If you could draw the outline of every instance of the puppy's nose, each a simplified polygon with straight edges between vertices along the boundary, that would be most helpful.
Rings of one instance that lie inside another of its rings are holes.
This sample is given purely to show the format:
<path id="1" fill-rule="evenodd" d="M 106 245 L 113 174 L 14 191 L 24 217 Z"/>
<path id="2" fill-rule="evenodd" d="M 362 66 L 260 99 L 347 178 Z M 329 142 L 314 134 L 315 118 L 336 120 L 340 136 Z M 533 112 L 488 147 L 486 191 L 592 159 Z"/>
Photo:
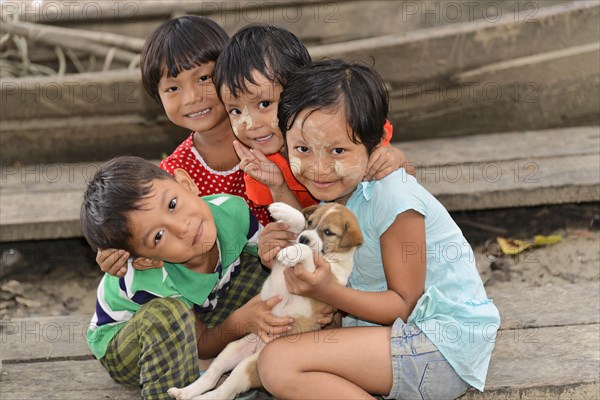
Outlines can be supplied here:
<path id="1" fill-rule="evenodd" d="M 310 243 L 310 239 L 306 236 L 302 235 L 303 236 L 300 236 L 298 240 L 299 242 L 299 243 L 308 245 Z"/>

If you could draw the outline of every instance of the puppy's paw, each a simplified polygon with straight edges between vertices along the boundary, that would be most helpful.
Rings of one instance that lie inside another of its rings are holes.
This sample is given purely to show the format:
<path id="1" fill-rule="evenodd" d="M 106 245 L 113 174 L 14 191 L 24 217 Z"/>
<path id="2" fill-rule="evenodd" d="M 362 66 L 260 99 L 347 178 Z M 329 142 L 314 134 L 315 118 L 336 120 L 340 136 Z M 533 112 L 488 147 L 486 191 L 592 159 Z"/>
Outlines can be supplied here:
<path id="1" fill-rule="evenodd" d="M 174 387 L 167 390 L 168 395 L 178 400 L 184 400 L 186 399 L 185 395 L 186 395 L 184 390 L 182 389 L 176 388 Z"/>
<path id="2" fill-rule="evenodd" d="M 271 215 L 274 220 L 284 222 L 290 225 L 290 230 L 297 234 L 301 232 L 304 228 L 306 224 L 305 218 L 302 213 L 289 205 L 285 203 L 279 202 L 275 202 L 268 206 L 268 209 Z"/>
<path id="3" fill-rule="evenodd" d="M 283 266 L 287 267 L 291 267 L 309 258 L 312 258 L 312 253 L 310 248 L 306 245 L 297 243 L 282 249 L 277 255 L 277 259 Z"/>

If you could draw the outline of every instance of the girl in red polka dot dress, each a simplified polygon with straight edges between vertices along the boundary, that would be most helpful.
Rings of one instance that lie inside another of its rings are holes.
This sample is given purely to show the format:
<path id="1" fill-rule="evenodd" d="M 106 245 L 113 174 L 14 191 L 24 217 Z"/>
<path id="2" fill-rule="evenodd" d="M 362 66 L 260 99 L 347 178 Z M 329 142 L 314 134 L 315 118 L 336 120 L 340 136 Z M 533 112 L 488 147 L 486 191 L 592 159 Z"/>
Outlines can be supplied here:
<path id="1" fill-rule="evenodd" d="M 247 198 L 244 173 L 239 167 L 240 160 L 233 146 L 234 136 L 227 112 L 218 96 L 212 81 L 213 68 L 218 57 L 229 39 L 225 31 L 217 24 L 209 19 L 195 16 L 184 16 L 167 22 L 155 30 L 147 39 L 141 54 L 141 65 L 142 81 L 147 92 L 161 105 L 170 121 L 191 131 L 190 136 L 177 147 L 173 153 L 161 162 L 160 167 L 173 175 L 175 169 L 182 169 L 187 172 L 199 189 L 199 196 L 223 193 L 240 196 L 246 200 L 252 213 L 263 226 L 271 221 L 266 206 L 258 206 Z M 125 275 L 129 253 L 123 250 L 106 249 L 99 252 L 96 259 L 102 271 L 121 277 Z M 156 261 L 137 258 L 134 262 L 137 269 L 160 267 Z"/>

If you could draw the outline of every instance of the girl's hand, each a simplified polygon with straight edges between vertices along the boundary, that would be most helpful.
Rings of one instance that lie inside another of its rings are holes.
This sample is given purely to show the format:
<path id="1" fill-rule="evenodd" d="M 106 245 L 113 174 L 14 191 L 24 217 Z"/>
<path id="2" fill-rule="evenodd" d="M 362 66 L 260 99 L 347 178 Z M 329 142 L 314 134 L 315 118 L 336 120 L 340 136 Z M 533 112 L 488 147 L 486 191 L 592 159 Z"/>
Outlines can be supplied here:
<path id="1" fill-rule="evenodd" d="M 261 260 L 262 264 L 270 268 L 271 268 L 274 259 L 281 249 L 287 247 L 290 243 L 296 239 L 296 235 L 288 230 L 290 225 L 282 222 L 274 222 L 269 224 L 259 233 L 258 244 L 258 254 Z"/>
<path id="2" fill-rule="evenodd" d="M 408 174 L 415 176 L 416 172 L 413 164 L 409 162 L 402 151 L 391 145 L 381 147 L 381 146 L 376 147 L 372 152 L 369 158 L 367 166 L 367 172 L 365 175 L 364 180 L 378 180 L 383 178 L 401 167 L 405 168 Z"/>
<path id="3" fill-rule="evenodd" d="M 121 278 L 125 276 L 128 266 L 127 262 L 130 256 L 129 252 L 121 249 L 109 249 L 101 250 L 99 249 L 97 253 L 96 260 L 102 271 L 111 275 Z M 143 270 L 155 268 L 161 268 L 165 265 L 163 261 L 146 258 L 135 258 L 132 263 L 133 267 L 137 270 Z"/>
<path id="4" fill-rule="evenodd" d="M 333 322 L 334 318 L 334 314 L 336 311 L 336 309 L 330 305 L 324 304 L 324 305 L 323 309 L 319 310 L 317 313 L 317 321 L 322 327 L 330 325 Z"/>
<path id="5" fill-rule="evenodd" d="M 236 152 L 241 161 L 240 164 L 240 168 L 251 177 L 267 186 L 271 189 L 277 189 L 286 184 L 282 173 L 278 166 L 267 158 L 261 151 L 248 148 L 238 141 L 234 141 L 233 144 Z"/>
<path id="6" fill-rule="evenodd" d="M 127 261 L 130 255 L 127 251 L 120 249 L 103 249 L 105 250 L 98 249 L 96 257 L 96 261 L 102 271 L 116 277 L 124 277 L 127 271 Z"/>
<path id="7" fill-rule="evenodd" d="M 293 320 L 288 317 L 275 317 L 271 312 L 272 308 L 282 300 L 279 296 L 274 296 L 264 301 L 261 300 L 260 296 L 256 296 L 238 310 L 244 313 L 244 321 L 243 330 L 247 333 L 256 333 L 266 344 L 292 329 Z"/>
<path id="8" fill-rule="evenodd" d="M 308 272 L 301 266 L 285 269 L 284 274 L 289 293 L 310 297 L 325 302 L 324 296 L 328 291 L 328 286 L 335 283 L 332 279 L 331 268 L 330 264 L 323 258 L 314 253 L 314 259 L 316 268 L 313 274 Z"/>

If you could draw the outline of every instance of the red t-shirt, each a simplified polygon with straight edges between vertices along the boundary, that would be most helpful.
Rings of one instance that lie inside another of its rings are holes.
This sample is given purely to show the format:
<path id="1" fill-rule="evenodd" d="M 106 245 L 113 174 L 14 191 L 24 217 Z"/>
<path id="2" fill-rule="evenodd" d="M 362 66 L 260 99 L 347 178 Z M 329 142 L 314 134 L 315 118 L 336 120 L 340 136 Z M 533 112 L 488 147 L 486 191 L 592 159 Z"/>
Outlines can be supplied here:
<path id="1" fill-rule="evenodd" d="M 244 198 L 254 216 L 256 217 L 263 226 L 271 221 L 269 215 L 267 208 L 263 205 L 256 205 L 250 200 L 246 194 L 246 188 L 243 171 L 237 166 L 228 171 L 216 171 L 210 168 L 195 148 L 193 142 L 193 131 L 190 136 L 176 148 L 172 154 L 161 161 L 159 167 L 173 175 L 175 169 L 180 168 L 186 171 L 190 176 L 199 189 L 199 196 L 203 196 L 222 193 L 234 195 Z"/>

